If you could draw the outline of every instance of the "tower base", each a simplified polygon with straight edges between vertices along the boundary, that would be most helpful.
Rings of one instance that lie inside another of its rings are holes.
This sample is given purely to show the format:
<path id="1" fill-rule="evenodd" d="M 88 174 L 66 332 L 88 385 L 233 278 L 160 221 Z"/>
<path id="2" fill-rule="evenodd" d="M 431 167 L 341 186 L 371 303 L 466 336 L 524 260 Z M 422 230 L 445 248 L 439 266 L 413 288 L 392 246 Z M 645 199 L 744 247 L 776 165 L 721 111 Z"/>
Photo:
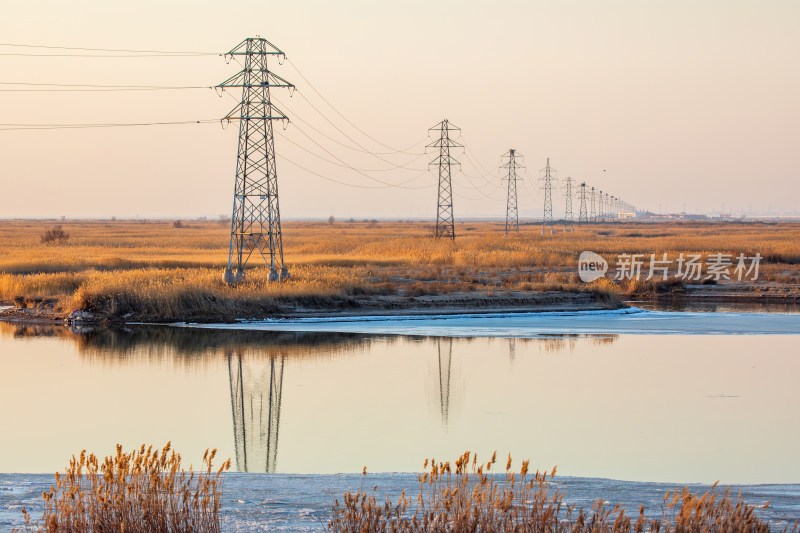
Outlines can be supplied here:
<path id="1" fill-rule="evenodd" d="M 244 282 L 246 278 L 245 271 L 241 269 L 235 271 L 229 267 L 224 269 L 223 280 L 227 285 L 236 285 Z"/>

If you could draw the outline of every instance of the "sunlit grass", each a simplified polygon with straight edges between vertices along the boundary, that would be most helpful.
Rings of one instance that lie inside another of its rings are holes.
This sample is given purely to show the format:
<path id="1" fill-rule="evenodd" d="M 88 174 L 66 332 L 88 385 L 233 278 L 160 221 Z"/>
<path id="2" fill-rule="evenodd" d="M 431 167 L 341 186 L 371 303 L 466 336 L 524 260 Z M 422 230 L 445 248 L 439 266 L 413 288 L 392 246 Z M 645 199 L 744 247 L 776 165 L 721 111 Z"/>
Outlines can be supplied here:
<path id="1" fill-rule="evenodd" d="M 23 531 L 47 533 L 91 533 L 106 531 L 152 533 L 175 532 L 216 533 L 220 531 L 219 514 L 222 503 L 222 472 L 230 468 L 230 460 L 225 461 L 216 472 L 212 472 L 212 462 L 217 450 L 206 451 L 200 471 L 184 471 L 181 466 L 181 456 L 173 451 L 169 443 L 161 450 L 142 447 L 127 453 L 118 444 L 116 454 L 101 460 L 93 454 L 80 453 L 78 457 L 73 456 L 65 472 L 56 474 L 54 485 L 42 494 L 44 501 L 44 511 L 40 519 L 35 519 L 22 507 L 26 525 Z"/>
<path id="2" fill-rule="evenodd" d="M 757 515 L 756 508 L 731 493 L 730 489 L 718 492 L 715 487 L 701 495 L 684 488 L 665 493 L 662 508 L 648 515 L 642 505 L 632 515 L 619 505 L 608 506 L 600 494 L 590 510 L 565 503 L 566 494 L 551 484 L 556 471 L 528 474 L 529 462 L 524 460 L 519 474 L 511 470 L 512 461 L 509 454 L 504 474 L 492 474 L 496 459 L 496 452 L 486 464 L 477 464 L 477 456 L 466 451 L 452 466 L 449 462 L 425 461 L 426 471 L 418 476 L 418 493 L 408 496 L 405 491 L 394 501 L 387 496 L 382 501 L 377 494 L 377 488 L 344 493 L 342 502 L 335 500 L 329 530 L 336 532 L 391 531 L 402 532 L 463 531 L 566 532 L 576 533 L 634 532 L 766 532 L 770 530 L 768 523 Z M 798 531 L 796 522 L 792 531 Z"/>
<path id="3" fill-rule="evenodd" d="M 223 285 L 221 271 L 227 263 L 229 227 L 218 222 L 191 221 L 178 228 L 170 221 L 147 222 L 121 221 L 59 221 L 70 239 L 43 244 L 40 237 L 53 227 L 53 221 L 0 221 L 0 296 L 1 300 L 52 299 L 62 312 L 84 309 L 117 316 L 132 312 L 170 318 L 196 314 L 199 309 L 211 312 L 246 311 L 262 314 L 276 307 L 276 299 L 340 299 L 363 295 L 416 296 L 478 291 L 491 294 L 555 291 L 590 292 L 601 298 L 638 293 L 655 293 L 671 286 L 651 283 L 581 283 L 577 276 L 577 258 L 582 250 L 595 251 L 612 263 L 620 253 L 667 254 L 672 261 L 681 253 L 760 253 L 763 258 L 759 279 L 794 284 L 800 282 L 800 224 L 612 224 L 577 227 L 576 232 L 542 236 L 539 225 L 523 225 L 519 234 L 503 237 L 501 223 L 458 223 L 456 241 L 432 239 L 430 224 L 402 222 L 380 224 L 295 222 L 284 223 L 285 257 L 293 278 L 287 284 L 269 284 L 264 270 L 252 270 L 245 285 L 233 288 Z"/>

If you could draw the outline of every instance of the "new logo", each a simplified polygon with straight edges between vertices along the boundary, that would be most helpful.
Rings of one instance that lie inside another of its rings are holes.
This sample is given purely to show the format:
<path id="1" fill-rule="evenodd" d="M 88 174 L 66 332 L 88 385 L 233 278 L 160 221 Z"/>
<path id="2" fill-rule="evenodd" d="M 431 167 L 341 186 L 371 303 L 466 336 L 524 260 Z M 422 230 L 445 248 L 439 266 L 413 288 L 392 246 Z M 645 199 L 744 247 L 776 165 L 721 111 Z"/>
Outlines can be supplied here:
<path id="1" fill-rule="evenodd" d="M 604 276 L 608 269 L 608 263 L 602 256 L 590 251 L 585 251 L 580 254 L 578 264 L 579 276 L 582 281 L 588 283 Z"/>

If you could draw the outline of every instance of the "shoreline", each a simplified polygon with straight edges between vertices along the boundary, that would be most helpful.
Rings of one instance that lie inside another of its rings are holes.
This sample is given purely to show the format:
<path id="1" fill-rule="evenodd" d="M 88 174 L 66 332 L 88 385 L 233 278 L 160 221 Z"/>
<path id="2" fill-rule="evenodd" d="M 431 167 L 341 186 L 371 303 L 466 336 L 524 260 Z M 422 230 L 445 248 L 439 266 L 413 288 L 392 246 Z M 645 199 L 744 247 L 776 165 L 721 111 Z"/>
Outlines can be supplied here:
<path id="1" fill-rule="evenodd" d="M 529 292 L 511 291 L 500 294 L 483 291 L 472 291 L 420 296 L 388 295 L 373 295 L 354 297 L 328 297 L 314 303 L 314 298 L 269 300 L 269 311 L 254 314 L 245 312 L 235 316 L 225 313 L 187 314 L 183 316 L 171 317 L 131 313 L 121 316 L 95 314 L 83 311 L 72 315 L 57 310 L 53 299 L 43 299 L 20 308 L 10 301 L 0 301 L 0 321 L 48 324 L 66 323 L 120 325 L 129 323 L 146 324 L 169 324 L 187 322 L 202 324 L 218 323 L 223 324 L 260 320 L 372 316 L 381 317 L 444 315 L 464 315 L 482 313 L 518 313 L 600 311 L 630 308 L 620 294 L 612 297 L 602 293 L 558 291 Z M 647 305 L 680 307 L 698 305 L 752 305 L 800 307 L 800 297 L 794 284 L 768 283 L 751 284 L 733 283 L 722 283 L 714 285 L 686 285 L 678 290 L 660 294 L 647 293 L 627 295 L 630 300 Z"/>

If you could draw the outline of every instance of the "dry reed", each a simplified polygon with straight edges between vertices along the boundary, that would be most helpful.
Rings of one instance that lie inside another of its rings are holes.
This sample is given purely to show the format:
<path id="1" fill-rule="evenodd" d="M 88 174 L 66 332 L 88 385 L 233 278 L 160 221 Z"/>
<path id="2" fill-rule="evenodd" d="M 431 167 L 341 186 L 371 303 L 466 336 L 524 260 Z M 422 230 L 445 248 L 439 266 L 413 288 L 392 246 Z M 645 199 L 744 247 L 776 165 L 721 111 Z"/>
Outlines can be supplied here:
<path id="1" fill-rule="evenodd" d="M 336 499 L 328 529 L 337 532 L 456 532 L 464 531 L 491 532 L 495 531 L 573 533 L 636 532 L 648 531 L 669 533 L 732 532 L 769 532 L 769 524 L 757 516 L 754 507 L 746 504 L 740 495 L 734 498 L 728 489 L 721 493 L 713 489 L 701 495 L 690 492 L 687 488 L 666 493 L 659 517 L 646 517 L 644 506 L 640 506 L 637 515 L 629 516 L 621 506 L 610 507 L 599 498 L 589 511 L 565 503 L 565 494 L 550 485 L 556 471 L 528 475 L 529 461 L 524 461 L 519 475 L 511 470 L 511 458 L 509 454 L 504 476 L 490 473 L 496 461 L 496 452 L 487 464 L 477 464 L 477 456 L 466 451 L 456 462 L 453 470 L 449 462 L 425 461 L 425 468 L 431 468 L 418 476 L 419 491 L 414 500 L 404 492 L 394 502 L 387 496 L 382 504 L 374 491 L 345 492 L 341 505 Z M 792 531 L 798 531 L 796 522 Z"/>
<path id="2" fill-rule="evenodd" d="M 229 228 L 216 222 L 193 221 L 177 229 L 171 221 L 156 221 L 145 224 L 128 221 L 66 221 L 61 224 L 69 233 L 70 241 L 42 246 L 39 238 L 53 223 L 44 221 L 0 221 L 0 301 L 29 298 L 56 301 L 55 310 L 67 313 L 75 309 L 91 310 L 101 316 L 123 316 L 128 313 L 165 319 L 191 319 L 204 314 L 239 317 L 268 315 L 280 307 L 282 298 L 298 305 L 330 307 L 330 298 L 346 306 L 360 295 L 392 295 L 403 298 L 459 293 L 512 294 L 523 297 L 547 291 L 586 292 L 604 304 L 632 294 L 650 297 L 681 290 L 682 286 L 674 281 L 582 284 L 577 277 L 577 258 L 581 251 L 592 250 L 612 263 L 620 253 L 665 254 L 674 261 L 680 253 L 762 254 L 759 280 L 781 283 L 780 294 L 796 297 L 800 276 L 800 224 L 619 223 L 578 227 L 575 232 L 541 236 L 538 226 L 523 225 L 519 234 L 502 238 L 502 225 L 488 222 L 457 225 L 457 241 L 435 240 L 428 235 L 428 225 L 421 223 L 382 223 L 373 228 L 364 223 L 288 222 L 283 225 L 285 257 L 294 278 L 283 288 L 268 287 L 265 273 L 253 271 L 247 284 L 234 290 L 221 286 L 221 271 L 227 261 Z"/>
<path id="3" fill-rule="evenodd" d="M 218 533 L 220 529 L 218 514 L 221 506 L 222 488 L 221 473 L 230 467 L 230 460 L 226 461 L 216 472 L 212 472 L 212 463 L 216 450 L 204 454 L 202 467 L 198 472 L 181 470 L 181 458 L 168 443 L 161 451 L 142 447 L 126 454 L 118 444 L 116 455 L 107 457 L 102 462 L 93 454 L 87 455 L 84 450 L 77 458 L 73 455 L 69 466 L 63 474 L 56 473 L 55 485 L 42 494 L 45 508 L 40 521 L 34 521 L 24 507 L 25 532 L 59 533 L 93 533 L 107 531 L 150 533 Z"/>

